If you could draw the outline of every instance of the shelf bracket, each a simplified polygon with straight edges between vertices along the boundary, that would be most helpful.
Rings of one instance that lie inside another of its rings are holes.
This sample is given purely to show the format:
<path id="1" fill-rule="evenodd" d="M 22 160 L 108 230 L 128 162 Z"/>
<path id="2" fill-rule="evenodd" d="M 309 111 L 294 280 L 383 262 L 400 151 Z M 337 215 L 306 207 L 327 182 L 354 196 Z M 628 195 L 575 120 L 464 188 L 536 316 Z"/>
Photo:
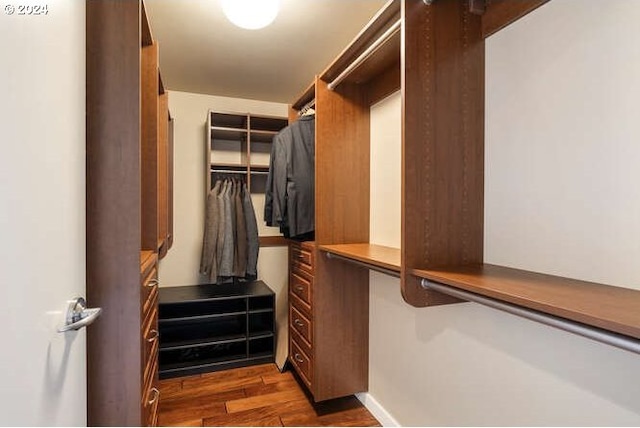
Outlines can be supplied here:
<path id="1" fill-rule="evenodd" d="M 632 352 L 640 354 L 640 341 L 631 337 L 590 326 L 509 303 L 483 296 L 423 278 L 420 283 L 425 290 L 434 291 L 460 299 L 480 304 L 534 321 L 613 346 Z"/>

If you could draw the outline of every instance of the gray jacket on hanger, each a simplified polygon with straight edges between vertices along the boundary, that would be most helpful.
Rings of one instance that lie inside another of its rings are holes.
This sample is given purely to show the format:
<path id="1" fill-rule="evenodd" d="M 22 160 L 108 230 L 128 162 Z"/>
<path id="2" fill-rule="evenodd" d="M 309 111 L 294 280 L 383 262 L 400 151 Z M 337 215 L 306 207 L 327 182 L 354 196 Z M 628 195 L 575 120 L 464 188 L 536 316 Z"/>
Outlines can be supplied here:
<path id="1" fill-rule="evenodd" d="M 315 225 L 315 116 L 302 116 L 295 122 L 285 128 L 276 135 L 273 140 L 269 172 L 265 197 L 265 222 L 270 226 L 280 226 L 287 237 L 294 237 L 314 231 Z"/>

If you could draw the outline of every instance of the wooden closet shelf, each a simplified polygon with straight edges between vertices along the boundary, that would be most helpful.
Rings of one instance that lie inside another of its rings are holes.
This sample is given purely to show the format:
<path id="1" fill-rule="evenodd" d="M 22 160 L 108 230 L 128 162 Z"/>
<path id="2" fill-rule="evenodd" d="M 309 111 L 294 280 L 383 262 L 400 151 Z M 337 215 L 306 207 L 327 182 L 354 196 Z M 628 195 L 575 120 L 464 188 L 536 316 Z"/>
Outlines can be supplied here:
<path id="1" fill-rule="evenodd" d="M 488 297 L 613 332 L 640 339 L 640 290 L 636 290 L 560 277 L 489 264 L 483 264 L 443 269 L 423 270 L 413 269 L 410 273 L 416 276 Z"/>
<path id="2" fill-rule="evenodd" d="M 355 244 L 320 245 L 319 249 L 328 253 L 337 255 L 342 257 L 369 265 L 373 268 L 380 268 L 400 274 L 401 254 L 400 249 L 384 246 L 366 243 L 358 243 Z"/>
<path id="3" fill-rule="evenodd" d="M 248 130 L 246 129 L 239 129 L 211 126 L 211 138 L 218 140 L 232 140 L 245 139 L 247 138 Z"/>
<path id="4" fill-rule="evenodd" d="M 327 68 L 321 75 L 322 80 L 329 83 L 338 76 L 379 38 L 401 18 L 401 2 L 397 0 L 389 0 L 333 62 Z M 394 64 L 400 64 L 400 31 L 397 31 L 389 40 L 377 49 L 355 70 L 344 80 L 353 83 L 362 83 L 379 74 Z"/>

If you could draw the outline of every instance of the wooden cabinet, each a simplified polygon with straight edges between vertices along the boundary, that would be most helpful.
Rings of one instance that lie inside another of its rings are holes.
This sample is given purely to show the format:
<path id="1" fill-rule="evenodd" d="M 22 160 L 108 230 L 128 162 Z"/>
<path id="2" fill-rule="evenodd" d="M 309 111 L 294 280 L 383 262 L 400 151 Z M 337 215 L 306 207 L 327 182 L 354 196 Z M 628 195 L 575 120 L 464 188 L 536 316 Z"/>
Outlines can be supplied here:
<path id="1" fill-rule="evenodd" d="M 103 308 L 102 317 L 87 331 L 88 425 L 143 426 L 156 424 L 159 397 L 158 380 L 158 260 L 165 255 L 171 244 L 172 137 L 170 133 L 167 95 L 162 84 L 158 67 L 158 47 L 152 37 L 142 1 L 117 2 L 113 1 L 89 0 L 86 7 L 87 30 L 87 298 L 92 304 Z"/>
<path id="2" fill-rule="evenodd" d="M 161 288 L 159 308 L 160 342 L 159 374 L 161 378 L 166 378 L 196 374 L 256 364 L 273 363 L 275 356 L 275 294 L 263 281 L 253 281 L 246 283 L 169 287 Z"/>
<path id="3" fill-rule="evenodd" d="M 314 264 L 314 245 L 311 241 L 302 243 L 291 243 L 290 248 L 289 308 L 289 360 L 307 386 L 313 391 L 313 368 L 314 349 L 313 342 L 314 317 L 313 296 Z"/>
<path id="4" fill-rule="evenodd" d="M 272 139 L 275 135 L 288 124 L 288 119 L 284 117 L 209 111 L 207 118 L 206 158 L 207 182 L 205 190 L 208 194 L 215 176 L 222 174 L 227 175 L 234 174 L 245 179 L 250 191 L 256 193 L 264 193 L 269 166 Z"/>

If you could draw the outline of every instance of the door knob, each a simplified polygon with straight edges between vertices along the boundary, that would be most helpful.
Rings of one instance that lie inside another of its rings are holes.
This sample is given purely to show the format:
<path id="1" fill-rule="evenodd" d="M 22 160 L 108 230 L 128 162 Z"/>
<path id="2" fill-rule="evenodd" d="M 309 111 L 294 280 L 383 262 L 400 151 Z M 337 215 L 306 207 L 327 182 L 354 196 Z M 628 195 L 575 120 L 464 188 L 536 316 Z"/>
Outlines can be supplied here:
<path id="1" fill-rule="evenodd" d="M 94 322 L 100 314 L 102 310 L 101 308 L 87 308 L 85 299 L 81 297 L 78 297 L 71 301 L 70 301 L 67 310 L 65 325 L 57 330 L 60 333 L 73 330 L 77 330 Z"/>

